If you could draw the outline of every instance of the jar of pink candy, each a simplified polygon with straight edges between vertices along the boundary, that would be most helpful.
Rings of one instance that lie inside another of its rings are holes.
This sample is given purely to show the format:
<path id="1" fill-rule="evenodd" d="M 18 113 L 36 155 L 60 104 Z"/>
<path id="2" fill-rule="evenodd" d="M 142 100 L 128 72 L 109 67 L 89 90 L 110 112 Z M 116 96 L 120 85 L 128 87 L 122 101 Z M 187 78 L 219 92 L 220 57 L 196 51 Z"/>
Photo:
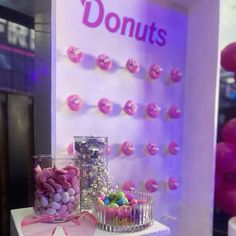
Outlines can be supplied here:
<path id="1" fill-rule="evenodd" d="M 78 159 L 76 158 L 64 156 L 60 157 L 61 156 L 43 155 L 33 156 L 34 169 L 35 183 L 35 193 L 34 210 L 36 215 L 50 215 L 54 216 L 54 221 L 63 221 L 67 218 L 72 214 L 76 213 L 80 205 L 80 191 L 79 178 L 80 172 L 78 167 Z"/>

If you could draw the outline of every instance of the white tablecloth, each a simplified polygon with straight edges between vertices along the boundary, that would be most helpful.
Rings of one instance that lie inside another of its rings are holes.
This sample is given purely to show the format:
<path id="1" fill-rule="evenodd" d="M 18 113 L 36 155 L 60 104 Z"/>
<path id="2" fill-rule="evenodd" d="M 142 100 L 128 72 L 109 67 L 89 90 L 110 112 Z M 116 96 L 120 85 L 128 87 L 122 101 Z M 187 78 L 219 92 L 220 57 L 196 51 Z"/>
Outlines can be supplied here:
<path id="1" fill-rule="evenodd" d="M 98 229 L 96 229 L 94 236 L 119 236 L 117 235 L 126 236 L 155 236 L 170 236 L 170 231 L 168 227 L 156 221 L 154 221 L 152 226 L 145 230 L 139 232 L 131 233 L 114 233 L 108 232 Z M 31 208 L 20 208 L 22 209 L 17 209 L 11 210 L 11 236 L 23 236 L 21 229 L 20 224 L 23 218 L 28 215 L 32 215 L 33 213 L 33 209 Z M 65 235 L 61 227 L 59 225 L 56 230 L 54 236 L 63 236 Z"/>

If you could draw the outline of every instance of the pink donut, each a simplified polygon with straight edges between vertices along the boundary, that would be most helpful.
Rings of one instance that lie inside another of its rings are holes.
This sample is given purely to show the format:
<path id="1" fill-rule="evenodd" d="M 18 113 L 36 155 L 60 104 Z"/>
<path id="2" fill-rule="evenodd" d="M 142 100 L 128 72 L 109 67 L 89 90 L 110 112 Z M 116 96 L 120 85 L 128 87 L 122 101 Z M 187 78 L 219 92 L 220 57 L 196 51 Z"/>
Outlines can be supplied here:
<path id="1" fill-rule="evenodd" d="M 80 49 L 73 46 L 70 46 L 67 50 L 67 55 L 70 60 L 74 63 L 79 63 L 83 60 L 84 56 L 83 52 Z"/>
<path id="2" fill-rule="evenodd" d="M 176 178 L 171 177 L 171 178 L 168 179 L 168 186 L 170 190 L 176 190 L 178 188 L 179 184 L 176 179 Z"/>
<path id="3" fill-rule="evenodd" d="M 149 71 L 149 77 L 154 80 L 159 78 L 160 76 L 163 71 L 162 67 L 161 66 L 157 64 L 154 64 L 150 66 Z"/>
<path id="4" fill-rule="evenodd" d="M 73 111 L 77 111 L 81 109 L 80 108 L 82 107 L 82 101 L 80 97 L 79 96 L 79 95 L 74 94 L 69 96 L 68 96 L 66 100 L 68 108 Z"/>
<path id="5" fill-rule="evenodd" d="M 123 110 L 124 108 L 125 113 L 126 113 L 131 116 L 135 114 L 137 111 L 138 107 L 135 101 L 133 100 L 128 100 L 125 104 Z"/>
<path id="6" fill-rule="evenodd" d="M 127 180 L 129 181 L 125 181 L 122 188 L 124 192 L 125 191 L 134 191 L 136 186 L 135 185 L 133 181 Z"/>
<path id="7" fill-rule="evenodd" d="M 155 118 L 159 116 L 161 109 L 161 107 L 157 104 L 153 102 L 151 103 L 149 103 L 146 108 L 147 115 L 152 118 Z"/>
<path id="8" fill-rule="evenodd" d="M 107 98 L 103 98 L 99 100 L 98 105 L 99 110 L 103 113 L 106 114 L 110 113 L 112 110 L 113 106 L 112 102 L 108 99 Z"/>
<path id="9" fill-rule="evenodd" d="M 158 189 L 158 184 L 156 180 L 154 179 L 150 179 L 145 182 L 145 187 L 148 192 L 152 193 L 157 191 Z"/>
<path id="10" fill-rule="evenodd" d="M 106 54 L 102 54 L 98 56 L 96 60 L 97 66 L 101 69 L 105 71 L 110 69 L 112 66 L 112 61 Z"/>
<path id="11" fill-rule="evenodd" d="M 135 148 L 131 142 L 127 141 L 125 142 L 121 145 L 121 150 L 123 154 L 128 156 L 133 154 L 135 150 Z"/>
<path id="12" fill-rule="evenodd" d="M 171 70 L 170 79 L 173 83 L 175 83 L 179 82 L 182 78 L 182 74 L 178 68 L 174 68 Z"/>
<path id="13" fill-rule="evenodd" d="M 152 155 L 156 155 L 159 150 L 159 148 L 156 144 L 152 143 L 148 143 L 147 146 L 147 150 L 148 154 L 154 156 Z"/>
<path id="14" fill-rule="evenodd" d="M 168 152 L 172 155 L 177 155 L 180 150 L 180 148 L 176 142 L 173 141 L 169 143 L 168 148 Z"/>
<path id="15" fill-rule="evenodd" d="M 131 73 L 135 73 L 139 72 L 140 68 L 140 64 L 139 63 L 136 59 L 132 58 L 129 58 L 126 63 L 126 69 Z"/>
<path id="16" fill-rule="evenodd" d="M 168 116 L 172 119 L 178 119 L 181 115 L 181 109 L 174 105 L 170 107 L 168 111 Z"/>

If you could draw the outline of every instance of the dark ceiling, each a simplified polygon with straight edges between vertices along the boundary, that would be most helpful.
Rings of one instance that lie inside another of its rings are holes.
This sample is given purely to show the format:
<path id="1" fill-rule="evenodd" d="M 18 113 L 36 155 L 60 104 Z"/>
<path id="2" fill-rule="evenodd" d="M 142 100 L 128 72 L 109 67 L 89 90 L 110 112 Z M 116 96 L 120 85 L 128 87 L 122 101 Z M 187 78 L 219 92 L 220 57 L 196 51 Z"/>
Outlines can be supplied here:
<path id="1" fill-rule="evenodd" d="M 0 5 L 2 5 L 3 6 L 19 12 L 27 15 L 30 16 L 34 17 L 34 0 L 0 0 Z"/>

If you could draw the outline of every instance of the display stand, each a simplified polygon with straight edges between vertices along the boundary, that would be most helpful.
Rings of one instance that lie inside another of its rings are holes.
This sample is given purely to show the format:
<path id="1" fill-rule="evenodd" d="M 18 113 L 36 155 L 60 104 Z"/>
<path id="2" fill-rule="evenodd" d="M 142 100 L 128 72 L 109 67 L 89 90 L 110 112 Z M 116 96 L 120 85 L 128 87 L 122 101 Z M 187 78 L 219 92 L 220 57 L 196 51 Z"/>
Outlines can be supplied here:
<path id="1" fill-rule="evenodd" d="M 149 228 L 145 230 L 139 232 L 133 233 L 120 233 L 122 234 L 108 232 L 98 229 L 96 231 L 94 235 L 95 236 L 106 236 L 117 235 L 128 236 L 126 235 L 133 236 L 149 235 L 164 236 L 169 236 L 170 234 L 170 229 L 166 226 L 156 221 L 154 221 L 152 226 Z M 31 208 L 20 208 L 22 209 L 17 209 L 11 210 L 11 236 L 23 236 L 20 225 L 20 223 L 24 216 L 31 215 L 33 214 L 33 209 Z M 65 235 L 62 230 L 62 229 L 59 225 L 54 235 L 55 236 L 63 236 Z"/>

